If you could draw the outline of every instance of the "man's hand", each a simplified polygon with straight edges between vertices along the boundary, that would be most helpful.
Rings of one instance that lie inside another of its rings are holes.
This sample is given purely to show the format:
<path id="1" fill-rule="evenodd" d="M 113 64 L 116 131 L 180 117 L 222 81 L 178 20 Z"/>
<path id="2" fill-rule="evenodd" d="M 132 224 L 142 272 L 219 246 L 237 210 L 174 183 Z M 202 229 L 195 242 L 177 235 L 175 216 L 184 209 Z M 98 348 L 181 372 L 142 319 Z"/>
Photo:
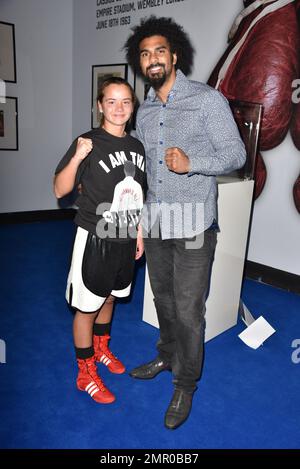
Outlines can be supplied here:
<path id="1" fill-rule="evenodd" d="M 166 164 L 169 170 L 179 174 L 183 174 L 189 172 L 190 170 L 190 161 L 187 155 L 179 148 L 175 147 L 171 147 L 166 150 L 166 153 L 165 158 Z"/>
<path id="2" fill-rule="evenodd" d="M 88 154 L 92 151 L 93 147 L 93 144 L 91 139 L 79 137 L 77 141 L 76 151 L 74 156 L 75 158 L 80 160 L 84 160 Z"/>

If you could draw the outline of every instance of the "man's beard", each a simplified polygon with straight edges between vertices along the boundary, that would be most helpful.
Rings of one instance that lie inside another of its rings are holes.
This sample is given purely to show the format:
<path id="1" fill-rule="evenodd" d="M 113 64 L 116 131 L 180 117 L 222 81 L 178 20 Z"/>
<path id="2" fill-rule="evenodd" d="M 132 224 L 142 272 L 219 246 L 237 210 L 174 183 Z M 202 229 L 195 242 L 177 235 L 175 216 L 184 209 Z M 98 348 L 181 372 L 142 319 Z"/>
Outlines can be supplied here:
<path id="1" fill-rule="evenodd" d="M 166 65 L 157 63 L 153 66 L 148 68 L 147 71 L 147 72 L 153 68 L 157 66 L 158 66 L 162 67 L 163 71 L 162 75 L 156 76 L 151 75 L 147 73 L 147 82 L 153 87 L 155 91 L 159 90 L 163 85 L 168 77 L 168 76 L 165 69 L 165 66 Z"/>

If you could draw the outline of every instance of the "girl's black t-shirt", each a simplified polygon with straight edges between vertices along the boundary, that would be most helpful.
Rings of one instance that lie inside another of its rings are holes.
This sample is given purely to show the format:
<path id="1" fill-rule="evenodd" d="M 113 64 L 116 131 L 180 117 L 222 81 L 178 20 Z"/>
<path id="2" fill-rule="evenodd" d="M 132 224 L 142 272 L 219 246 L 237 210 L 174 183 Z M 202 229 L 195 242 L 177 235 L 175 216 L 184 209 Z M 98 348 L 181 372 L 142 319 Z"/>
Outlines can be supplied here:
<path id="1" fill-rule="evenodd" d="M 109 238 L 120 241 L 133 237 L 140 219 L 146 183 L 145 168 L 145 158 L 144 147 L 140 141 L 128 134 L 123 137 L 116 137 L 107 132 L 102 127 L 85 133 L 80 137 L 92 139 L 93 148 L 89 155 L 83 160 L 77 171 L 75 185 L 81 185 L 81 193 L 76 201 L 78 211 L 74 221 L 77 225 L 102 238 Z M 55 174 L 59 173 L 69 162 L 76 152 L 77 138 L 72 144 L 56 168 Z"/>

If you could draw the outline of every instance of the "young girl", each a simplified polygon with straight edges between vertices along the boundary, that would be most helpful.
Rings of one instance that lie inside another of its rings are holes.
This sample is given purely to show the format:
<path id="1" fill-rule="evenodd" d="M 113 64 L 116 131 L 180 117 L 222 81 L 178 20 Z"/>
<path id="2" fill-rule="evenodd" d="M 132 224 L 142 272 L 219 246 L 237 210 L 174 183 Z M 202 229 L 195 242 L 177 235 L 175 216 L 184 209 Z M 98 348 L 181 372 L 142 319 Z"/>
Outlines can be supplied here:
<path id="1" fill-rule="evenodd" d="M 98 98 L 98 107 L 102 117 L 100 128 L 87 132 L 74 141 L 58 165 L 55 173 L 54 190 L 56 197 L 60 198 L 71 192 L 74 187 L 80 185 L 81 193 L 76 203 L 79 208 L 74 222 L 78 225 L 73 250 L 72 260 L 67 283 L 66 298 L 69 304 L 76 309 L 73 326 L 75 351 L 79 369 L 77 380 L 78 389 L 85 391 L 98 403 L 112 403 L 115 399 L 114 394 L 107 388 L 98 374 L 95 362 L 101 362 L 113 373 L 119 374 L 125 372 L 125 366 L 108 348 L 112 315 L 115 297 L 124 297 L 129 295 L 134 269 L 134 261 L 143 255 L 143 243 L 138 226 L 143 200 L 142 188 L 145 184 L 144 148 L 142 144 L 125 131 L 126 124 L 130 119 L 135 105 L 135 95 L 130 85 L 124 79 L 113 77 L 104 81 L 100 88 Z"/>

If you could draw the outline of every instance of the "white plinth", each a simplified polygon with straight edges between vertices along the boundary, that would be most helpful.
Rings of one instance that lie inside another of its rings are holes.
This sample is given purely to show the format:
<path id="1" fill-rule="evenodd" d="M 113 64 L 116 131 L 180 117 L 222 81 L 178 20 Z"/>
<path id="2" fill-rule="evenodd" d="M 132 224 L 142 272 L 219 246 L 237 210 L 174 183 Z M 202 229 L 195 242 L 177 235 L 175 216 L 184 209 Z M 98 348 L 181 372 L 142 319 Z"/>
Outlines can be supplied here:
<path id="1" fill-rule="evenodd" d="M 248 181 L 225 177 L 218 179 L 218 188 L 219 192 L 218 203 L 218 220 L 220 228 L 212 271 L 210 290 L 206 305 L 206 326 L 205 341 L 209 340 L 237 324 L 238 311 L 247 241 L 254 185 L 254 181 Z M 153 295 L 149 281 L 148 272 L 146 268 L 144 297 L 143 320 L 158 328 L 157 316 L 153 301 Z"/>

